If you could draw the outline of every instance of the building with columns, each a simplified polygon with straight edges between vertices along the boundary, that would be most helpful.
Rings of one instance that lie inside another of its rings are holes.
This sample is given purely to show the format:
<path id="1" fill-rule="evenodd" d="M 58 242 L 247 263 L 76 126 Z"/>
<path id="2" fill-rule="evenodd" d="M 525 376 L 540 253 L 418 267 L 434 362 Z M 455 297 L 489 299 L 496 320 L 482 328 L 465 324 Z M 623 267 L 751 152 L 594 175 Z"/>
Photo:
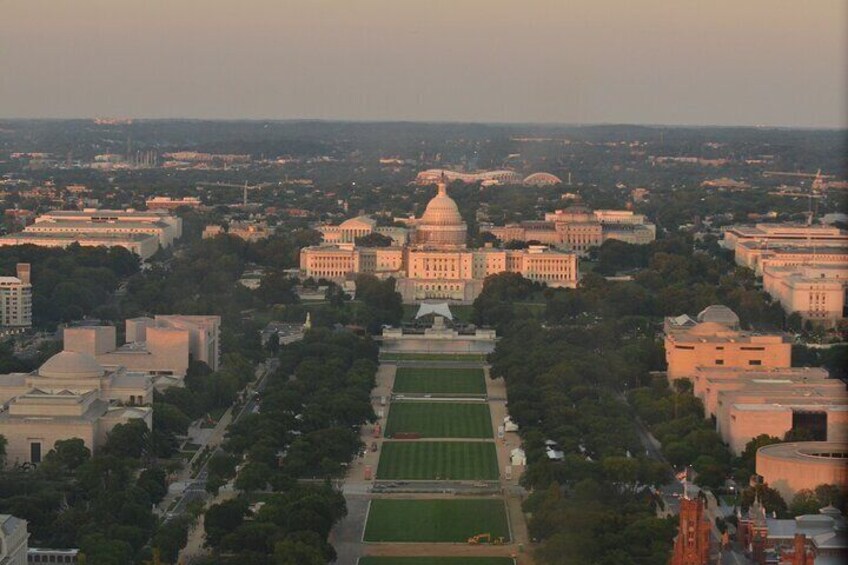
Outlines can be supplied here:
<path id="1" fill-rule="evenodd" d="M 0 434 L 7 439 L 7 465 L 38 464 L 53 447 L 56 441 L 80 438 L 93 453 L 105 442 L 109 432 L 113 427 L 139 418 L 152 428 L 152 409 L 153 391 L 151 379 L 148 375 L 131 373 L 121 366 L 103 366 L 93 357 L 84 353 L 63 351 L 50 358 L 37 370 L 31 373 L 16 373 L 0 375 Z"/>
<path id="2" fill-rule="evenodd" d="M 163 210 L 138 211 L 132 210 L 85 209 L 81 211 L 73 210 L 59 210 L 50 212 L 37 217 L 34 223 L 26 227 L 21 232 L 0 236 L 0 246 L 12 246 L 28 244 L 45 247 L 66 247 L 73 244 L 89 247 L 95 246 L 122 247 L 138 255 L 141 259 L 146 260 L 156 253 L 159 248 L 169 248 L 182 234 L 182 219 Z"/>
<path id="3" fill-rule="evenodd" d="M 845 297 L 848 290 L 848 267 L 822 264 L 803 266 L 777 266 L 768 263 L 763 269 L 763 289 L 782 305 L 787 314 L 798 313 L 804 321 L 827 327 L 834 327 L 845 318 L 846 301 Z"/>
<path id="4" fill-rule="evenodd" d="M 322 234 L 323 243 L 330 244 L 354 244 L 356 239 L 376 233 L 392 239 L 394 245 L 403 246 L 408 242 L 408 231 L 405 227 L 378 226 L 376 220 L 366 215 L 346 220 L 337 226 L 327 225 L 318 226 L 317 230 Z"/>
<path id="5" fill-rule="evenodd" d="M 436 197 L 430 201 L 422 217 L 411 221 L 410 244 L 376 248 L 361 247 L 348 240 L 360 237 L 359 232 L 339 236 L 336 242 L 301 249 L 301 274 L 305 277 L 322 278 L 339 282 L 357 274 L 370 274 L 383 278 L 394 277 L 397 282 L 397 288 L 405 303 L 417 303 L 429 299 L 438 299 L 461 303 L 470 303 L 481 293 L 484 279 L 488 276 L 504 272 L 518 273 L 531 280 L 544 283 L 552 287 L 575 287 L 578 279 L 577 254 L 551 249 L 545 246 L 534 246 L 521 250 L 507 250 L 490 247 L 471 249 L 466 246 L 467 228 L 454 201 L 448 196 L 446 184 L 440 182 Z M 367 228 L 367 221 L 360 226 L 363 234 Z"/>
<path id="6" fill-rule="evenodd" d="M 582 206 L 573 206 L 568 208 L 545 214 L 544 221 L 529 221 L 501 226 L 489 226 L 480 230 L 490 233 L 503 242 L 515 240 L 528 242 L 534 241 L 572 251 L 584 256 L 593 247 L 598 247 L 605 241 L 612 239 L 634 244 L 648 244 L 656 239 L 656 226 L 647 220 L 644 215 L 625 210 L 590 210 Z"/>
<path id="7" fill-rule="evenodd" d="M 848 232 L 829 225 L 801 224 L 757 224 L 753 226 L 732 226 L 725 231 L 723 245 L 734 252 L 736 264 L 749 268 L 763 279 L 763 289 L 782 305 L 787 314 L 798 313 L 804 321 L 820 327 L 833 328 L 844 322 L 846 309 L 846 292 L 848 288 Z"/>

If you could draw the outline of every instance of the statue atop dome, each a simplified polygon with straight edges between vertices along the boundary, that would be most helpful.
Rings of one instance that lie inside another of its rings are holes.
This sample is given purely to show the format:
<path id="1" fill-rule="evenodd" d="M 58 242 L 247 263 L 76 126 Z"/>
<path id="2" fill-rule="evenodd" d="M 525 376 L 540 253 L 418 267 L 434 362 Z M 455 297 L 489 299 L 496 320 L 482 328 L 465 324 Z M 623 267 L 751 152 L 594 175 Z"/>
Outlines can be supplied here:
<path id="1" fill-rule="evenodd" d="M 444 171 L 442 171 L 440 179 L 437 185 L 437 195 L 442 195 L 447 196 L 447 179 Z"/>

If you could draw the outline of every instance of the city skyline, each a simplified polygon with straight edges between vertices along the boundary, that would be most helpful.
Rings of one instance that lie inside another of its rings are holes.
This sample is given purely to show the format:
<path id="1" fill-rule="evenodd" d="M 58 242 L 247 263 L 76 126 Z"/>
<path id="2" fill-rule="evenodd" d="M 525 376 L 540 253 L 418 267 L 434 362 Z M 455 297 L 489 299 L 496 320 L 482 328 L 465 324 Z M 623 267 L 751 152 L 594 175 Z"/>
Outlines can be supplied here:
<path id="1" fill-rule="evenodd" d="M 831 565 L 848 559 L 848 0 L 418 0 L 0 0 L 0 565 L 59 563 L 110 565 L 571 565 Z"/>
<path id="2" fill-rule="evenodd" d="M 708 126 L 846 127 L 848 120 L 845 98 L 848 63 L 848 5 L 838 0 L 817 2 L 815 11 L 797 2 L 714 2 L 707 5 L 673 4 L 656 0 L 645 2 L 532 2 L 520 5 L 503 2 L 432 2 L 423 10 L 414 4 L 369 0 L 352 5 L 338 2 L 251 2 L 247 9 L 224 2 L 154 2 L 120 7 L 98 0 L 69 3 L 5 1 L 0 37 L 0 96 L 3 118 L 82 118 L 100 116 L 215 119 L 293 119 L 521 123 L 629 123 Z"/>

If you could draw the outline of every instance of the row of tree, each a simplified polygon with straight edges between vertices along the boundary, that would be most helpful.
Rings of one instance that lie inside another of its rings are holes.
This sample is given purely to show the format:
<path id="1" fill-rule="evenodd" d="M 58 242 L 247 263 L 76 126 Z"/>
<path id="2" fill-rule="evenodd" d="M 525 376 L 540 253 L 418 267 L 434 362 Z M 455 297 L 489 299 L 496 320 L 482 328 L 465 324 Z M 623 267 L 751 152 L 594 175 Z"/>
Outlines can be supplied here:
<path id="1" fill-rule="evenodd" d="M 208 544 L 215 552 L 215 563 L 235 563 L 250 559 L 257 564 L 318 564 L 335 560 L 335 552 L 326 539 L 334 523 L 346 514 L 343 496 L 326 483 L 322 486 L 307 486 L 297 481 L 303 479 L 326 479 L 340 476 L 363 447 L 359 434 L 361 425 L 376 420 L 369 393 L 375 385 L 377 347 L 371 338 L 344 331 L 317 328 L 307 332 L 303 340 L 280 348 L 278 371 L 268 376 L 266 388 L 261 394 L 259 411 L 246 415 L 229 429 L 223 452 L 211 457 L 207 489 L 215 491 L 227 481 L 234 478 L 235 487 L 245 494 L 234 500 L 213 506 L 206 514 L 205 523 Z M 250 512 L 246 501 L 251 492 L 271 490 L 279 493 L 268 498 L 264 507 L 255 515 Z"/>
<path id="2" fill-rule="evenodd" d="M 31 245 L 0 247 L 0 273 L 12 276 L 15 272 L 15 265 L 20 262 L 31 264 L 33 324 L 52 329 L 56 323 L 76 320 L 88 316 L 111 320 L 117 319 L 118 311 L 113 301 L 113 294 L 123 279 L 139 272 L 140 264 L 137 256 L 123 248 L 83 247 L 75 244 L 65 248 L 48 248 Z"/>
<path id="3" fill-rule="evenodd" d="M 94 456 L 79 438 L 57 441 L 36 469 L 8 469 L 0 473 L 0 513 L 9 513 L 27 520 L 31 546 L 60 547 L 78 547 L 90 563 L 109 565 L 124 565 L 150 559 L 155 546 L 166 561 L 175 561 L 179 549 L 185 542 L 188 526 L 187 519 L 164 526 L 152 511 L 153 506 L 161 501 L 167 492 L 165 469 L 158 465 L 154 456 L 154 438 L 143 421 L 136 420 L 114 427 L 101 449 Z M 6 445 L 0 435 L 0 449 Z"/>
<path id="4" fill-rule="evenodd" d="M 621 391 L 640 382 L 649 371 L 661 368 L 662 356 L 656 345 L 653 326 L 638 318 L 602 319 L 594 316 L 558 320 L 557 325 L 541 323 L 551 311 L 535 313 L 520 307 L 520 301 L 546 299 L 538 286 L 513 275 L 498 275 L 486 280 L 483 292 L 474 305 L 477 320 L 497 324 L 503 337 L 490 358 L 492 376 L 505 378 L 511 417 L 518 423 L 528 462 L 522 481 L 532 492 L 524 507 L 532 516 L 529 523 L 530 536 L 541 543 L 535 557 L 539 563 L 560 563 L 563 555 L 585 563 L 666 563 L 675 524 L 656 517 L 653 489 L 670 479 L 668 466 L 645 456 L 637 429 Z M 511 317 L 516 311 L 523 314 L 518 319 Z"/>
<path id="5" fill-rule="evenodd" d="M 666 368 L 661 339 L 662 316 L 695 313 L 712 304 L 727 304 L 739 314 L 743 327 L 789 328 L 793 321 L 757 286 L 752 272 L 735 267 L 730 257 L 711 241 L 697 243 L 683 234 L 640 247 L 611 240 L 602 245 L 576 289 L 546 289 L 513 273 L 490 276 L 474 306 L 475 322 L 496 326 L 503 338 L 490 358 L 493 377 L 505 377 L 512 417 L 519 423 L 529 465 L 522 479 L 534 491 L 527 503 L 532 535 L 543 542 L 537 555 L 542 563 L 555 563 L 559 554 L 582 555 L 585 562 L 664 563 L 674 529 L 654 520 L 652 507 L 660 502 L 645 488 L 669 481 L 671 468 L 643 456 L 637 417 L 661 443 L 664 456 L 676 468 L 693 467 L 702 486 L 720 488 L 728 477 L 735 476 L 746 482 L 752 470 L 756 445 L 735 459 L 705 416 L 703 406 L 684 382 L 670 388 L 665 378 L 651 375 Z M 839 363 L 846 350 L 837 348 L 824 354 L 807 350 L 802 364 Z M 624 532 L 653 532 L 653 545 L 627 543 Z M 589 508 L 587 531 L 576 531 L 571 514 L 582 515 Z M 609 281 L 604 275 L 631 274 L 630 281 Z M 563 461 L 550 458 L 550 448 L 563 451 Z M 768 506 L 782 512 L 788 505 L 770 502 Z"/>

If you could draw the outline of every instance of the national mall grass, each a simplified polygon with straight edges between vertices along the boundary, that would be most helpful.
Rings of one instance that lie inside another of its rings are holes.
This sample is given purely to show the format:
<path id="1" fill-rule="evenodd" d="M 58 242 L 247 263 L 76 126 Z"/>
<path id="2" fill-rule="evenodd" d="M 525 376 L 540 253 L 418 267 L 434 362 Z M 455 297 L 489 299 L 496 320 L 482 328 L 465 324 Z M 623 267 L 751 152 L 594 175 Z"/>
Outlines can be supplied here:
<path id="1" fill-rule="evenodd" d="M 376 499 L 371 501 L 364 537 L 365 542 L 465 542 L 469 537 L 479 534 L 490 533 L 495 537 L 503 536 L 509 542 L 509 530 L 503 501 L 499 499 Z"/>
<path id="2" fill-rule="evenodd" d="M 492 423 L 488 405 L 481 402 L 436 402 L 414 401 L 395 401 L 391 405 L 384 435 L 389 438 L 398 433 L 416 433 L 425 438 L 492 438 Z"/>
<path id="3" fill-rule="evenodd" d="M 486 354 L 480 353 L 415 353 L 393 352 L 382 352 L 381 359 L 387 361 L 442 361 L 481 362 L 485 361 Z"/>
<path id="4" fill-rule="evenodd" d="M 392 393 L 399 394 L 412 393 L 450 395 L 484 395 L 486 391 L 483 370 L 478 368 L 403 367 L 398 367 Z"/>
<path id="5" fill-rule="evenodd" d="M 363 557 L 358 560 L 358 565 L 513 565 L 516 561 L 512 558 L 504 557 Z"/>
<path id="6" fill-rule="evenodd" d="M 499 472 L 494 442 L 478 441 L 474 442 L 462 441 L 453 442 L 423 441 L 383 441 L 376 479 L 383 480 L 498 480 Z"/>

